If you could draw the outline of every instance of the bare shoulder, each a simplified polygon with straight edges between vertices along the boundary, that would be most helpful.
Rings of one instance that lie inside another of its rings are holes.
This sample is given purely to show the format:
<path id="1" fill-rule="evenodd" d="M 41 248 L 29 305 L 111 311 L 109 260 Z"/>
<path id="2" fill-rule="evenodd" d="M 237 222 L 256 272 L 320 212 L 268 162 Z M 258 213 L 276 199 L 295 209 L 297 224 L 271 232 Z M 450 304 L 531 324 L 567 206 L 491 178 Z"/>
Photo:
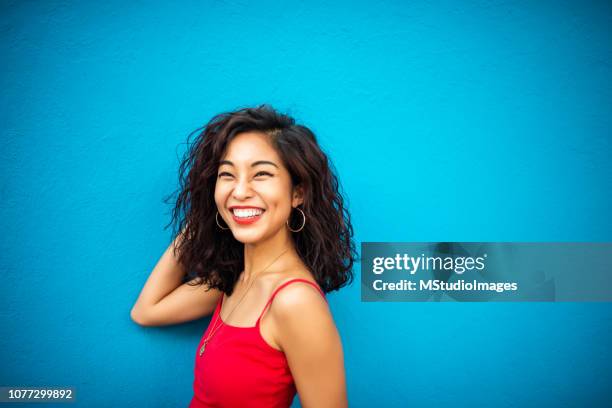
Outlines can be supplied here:
<path id="1" fill-rule="evenodd" d="M 296 281 L 285 286 L 277 292 L 271 306 L 270 312 L 275 320 L 279 322 L 287 323 L 291 321 L 303 324 L 316 323 L 316 321 L 331 319 L 331 314 L 326 300 L 318 289 L 311 284 L 301 281 Z M 306 280 L 312 282 L 318 286 L 311 274 L 302 274 L 304 275 L 288 277 L 281 280 L 277 286 L 278 288 L 285 283 L 297 278 Z"/>
<path id="2" fill-rule="evenodd" d="M 286 275 L 276 280 L 273 287 L 278 288 L 284 285 L 282 289 L 277 292 L 274 302 L 280 303 L 279 304 L 298 300 L 307 301 L 319 300 L 326 303 L 319 290 L 315 286 L 320 287 L 312 274 L 306 270 L 293 271 L 290 275 Z M 300 278 L 302 281 L 290 282 Z M 308 281 L 312 283 L 307 283 L 302 280 Z M 287 285 L 284 284 L 291 282 Z"/>
<path id="3" fill-rule="evenodd" d="M 318 289 L 305 282 L 294 282 L 284 287 L 276 294 L 270 310 L 275 327 L 274 334 L 274 342 L 279 349 L 283 351 L 289 360 L 292 371 L 300 366 L 308 365 L 307 361 L 326 361 L 334 358 L 341 354 L 340 337 L 327 302 Z"/>
<path id="4" fill-rule="evenodd" d="M 303 406 L 347 407 L 347 403 L 342 344 L 338 331 L 335 325 L 325 298 L 317 288 L 310 284 L 298 281 L 285 286 L 276 295 L 272 304 L 272 314 L 276 323 L 275 343 L 278 349 L 284 352 Z M 312 276 L 303 278 L 316 283 Z"/>
<path id="5" fill-rule="evenodd" d="M 290 276 L 286 276 L 278 280 L 278 282 L 277 286 L 279 286 L 287 282 L 298 279 L 310 281 L 318 286 L 318 284 L 315 278 L 308 272 L 304 272 L 302 273 L 295 273 Z M 287 287 L 294 285 L 298 285 L 302 284 L 309 285 L 302 282 L 297 282 L 289 285 Z"/>

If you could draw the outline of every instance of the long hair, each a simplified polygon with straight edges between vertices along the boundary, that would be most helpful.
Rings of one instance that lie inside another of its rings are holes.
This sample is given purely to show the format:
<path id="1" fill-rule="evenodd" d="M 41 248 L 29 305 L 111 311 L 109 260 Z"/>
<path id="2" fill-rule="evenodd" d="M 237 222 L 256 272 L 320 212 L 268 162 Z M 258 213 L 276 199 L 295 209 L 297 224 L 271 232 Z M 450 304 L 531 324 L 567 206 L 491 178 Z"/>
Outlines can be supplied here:
<path id="1" fill-rule="evenodd" d="M 340 186 L 332 164 L 320 147 L 313 132 L 305 126 L 296 123 L 292 117 L 278 112 L 269 105 L 261 105 L 253 108 L 245 108 L 216 115 L 204 126 L 191 133 L 187 139 L 188 148 L 179 167 L 179 189 L 165 200 L 176 197 L 171 220 L 167 226 L 173 225 L 173 237 L 181 234 L 181 239 L 177 239 L 174 254 L 187 271 L 185 280 L 219 289 L 230 296 L 244 265 L 244 244 L 236 240 L 230 231 L 223 231 L 217 226 L 215 218 L 217 211 L 214 195 L 219 163 L 230 141 L 238 134 L 249 131 L 258 131 L 268 135 L 290 175 L 293 187 L 301 183 L 305 194 L 301 209 L 308 220 L 300 232 L 291 234 L 297 252 L 324 292 L 335 291 L 353 281 L 352 267 L 356 256 L 352 225 L 340 191 Z M 289 219 L 289 225 L 301 226 L 302 216 L 298 213 L 295 220 Z M 198 135 L 194 141 L 190 141 L 193 134 Z"/>

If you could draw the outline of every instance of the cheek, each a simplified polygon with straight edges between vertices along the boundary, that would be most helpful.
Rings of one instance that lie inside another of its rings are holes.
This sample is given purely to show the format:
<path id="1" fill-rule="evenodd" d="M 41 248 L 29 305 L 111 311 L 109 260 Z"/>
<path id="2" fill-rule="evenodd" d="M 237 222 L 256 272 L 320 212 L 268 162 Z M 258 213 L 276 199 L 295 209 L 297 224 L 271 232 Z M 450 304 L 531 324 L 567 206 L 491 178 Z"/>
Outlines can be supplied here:
<path id="1" fill-rule="evenodd" d="M 289 197 L 276 195 L 273 201 L 271 200 L 269 201 L 273 206 L 275 217 L 281 220 L 285 220 L 289 215 L 291 211 L 291 202 Z"/>
<path id="2" fill-rule="evenodd" d="M 226 200 L 227 194 L 227 189 L 225 189 L 221 186 L 216 185 L 218 186 L 215 187 L 214 198 L 215 202 L 218 207 L 221 208 L 223 207 Z"/>
<path id="3" fill-rule="evenodd" d="M 286 187 L 284 185 L 274 184 L 263 186 L 257 190 L 259 194 L 269 205 L 274 207 L 275 211 L 288 211 L 288 209 L 291 205 L 291 198 L 287 191 Z"/>

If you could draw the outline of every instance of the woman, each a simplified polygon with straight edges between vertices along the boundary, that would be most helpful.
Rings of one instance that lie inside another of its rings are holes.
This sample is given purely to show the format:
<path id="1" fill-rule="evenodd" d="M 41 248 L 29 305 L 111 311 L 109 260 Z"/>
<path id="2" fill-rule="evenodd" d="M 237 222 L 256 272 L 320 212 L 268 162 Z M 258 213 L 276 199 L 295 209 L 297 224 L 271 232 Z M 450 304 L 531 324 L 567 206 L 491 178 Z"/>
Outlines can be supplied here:
<path id="1" fill-rule="evenodd" d="M 266 105 L 216 115 L 191 145 L 180 167 L 180 190 L 172 215 L 176 238 L 154 268 L 132 310 L 132 319 L 143 326 L 159 326 L 187 321 L 214 314 L 196 350 L 194 394 L 189 407 L 289 407 L 297 391 L 302 407 L 346 407 L 347 401 L 342 344 L 324 295 L 351 282 L 355 251 L 349 214 L 344 207 L 337 180 L 312 131 Z"/>

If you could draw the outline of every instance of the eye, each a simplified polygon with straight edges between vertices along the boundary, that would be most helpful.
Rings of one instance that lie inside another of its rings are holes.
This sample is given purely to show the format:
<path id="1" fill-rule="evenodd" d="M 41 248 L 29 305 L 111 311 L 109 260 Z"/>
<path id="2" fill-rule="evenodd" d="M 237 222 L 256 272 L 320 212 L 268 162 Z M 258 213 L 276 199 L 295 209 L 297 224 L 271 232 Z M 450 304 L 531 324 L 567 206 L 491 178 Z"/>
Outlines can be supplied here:
<path id="1" fill-rule="evenodd" d="M 218 178 L 221 178 L 223 176 L 231 176 L 229 177 L 233 176 L 229 173 L 227 172 L 221 172 L 220 174 L 219 172 Z"/>
<path id="2" fill-rule="evenodd" d="M 268 172 L 264 171 L 259 171 L 261 172 L 256 173 L 255 177 L 256 177 L 260 175 L 265 175 L 272 176 L 272 174 Z"/>

